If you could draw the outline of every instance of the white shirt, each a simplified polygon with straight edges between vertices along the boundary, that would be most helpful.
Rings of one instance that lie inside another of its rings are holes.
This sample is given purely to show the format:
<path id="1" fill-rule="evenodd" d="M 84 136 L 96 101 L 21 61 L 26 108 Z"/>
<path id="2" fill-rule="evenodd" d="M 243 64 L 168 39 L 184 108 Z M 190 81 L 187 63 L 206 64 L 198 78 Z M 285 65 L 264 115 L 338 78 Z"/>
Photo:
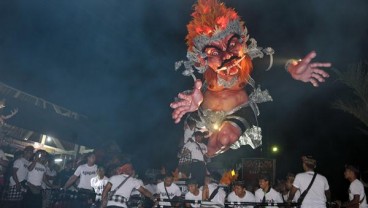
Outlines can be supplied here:
<path id="1" fill-rule="evenodd" d="M 191 138 L 193 138 L 194 129 L 196 128 L 193 128 L 193 130 L 188 127 L 187 126 L 184 130 L 184 144 L 188 142 L 188 140 L 189 142 Z"/>
<path id="2" fill-rule="evenodd" d="M 350 202 L 352 199 L 353 201 L 354 195 L 359 195 L 359 202 L 364 198 L 364 199 L 361 204 L 360 202 L 359 208 L 367 208 L 367 202 L 364 187 L 361 181 L 357 179 L 356 179 L 350 184 L 349 189 L 349 198 Z"/>
<path id="3" fill-rule="evenodd" d="M 283 203 L 283 198 L 282 200 L 281 194 L 272 188 L 270 188 L 269 192 L 265 192 L 260 188 L 255 192 L 255 196 L 256 202 L 263 202 L 264 195 L 265 197 L 265 202 L 268 203 Z"/>
<path id="4" fill-rule="evenodd" d="M 74 175 L 80 177 L 80 181 L 78 185 L 78 188 L 87 189 L 91 190 L 92 189 L 91 184 L 91 179 L 97 175 L 97 165 L 89 166 L 87 165 L 89 164 L 85 164 L 78 166 L 78 167 L 75 172 Z"/>
<path id="5" fill-rule="evenodd" d="M 235 194 L 235 192 L 233 191 L 228 195 L 227 200 L 230 202 L 234 202 L 236 204 L 238 202 L 256 202 L 256 200 L 254 194 L 246 190 L 246 192 L 245 196 L 241 198 Z M 239 207 L 249 208 L 253 208 L 252 204 L 251 206 L 241 206 Z M 238 206 L 233 206 L 236 207 Z"/>
<path id="6" fill-rule="evenodd" d="M 46 172 L 46 167 L 42 164 L 38 162 L 36 162 L 36 164 L 32 170 L 28 172 L 27 181 L 29 183 L 30 183 L 35 186 L 41 186 L 42 184 L 43 179 L 44 175 Z"/>
<path id="7" fill-rule="evenodd" d="M 101 196 L 104 188 L 108 182 L 109 180 L 110 179 L 105 176 L 101 179 L 100 180 L 99 176 L 98 176 L 91 178 L 91 186 L 94 190 L 94 191 L 96 194 L 96 201 L 101 200 Z"/>
<path id="8" fill-rule="evenodd" d="M 126 198 L 126 200 L 129 200 L 131 193 L 133 189 L 138 189 L 143 186 L 143 184 L 141 180 L 136 179 L 132 177 L 131 177 L 115 192 L 115 196 L 121 196 Z M 112 184 L 111 190 L 109 191 L 113 191 L 129 176 L 127 175 L 124 174 L 120 175 L 115 175 L 110 178 L 108 182 Z M 113 200 L 109 200 L 107 204 L 107 206 L 112 206 L 127 207 L 126 203 L 117 202 Z"/>
<path id="9" fill-rule="evenodd" d="M 166 186 L 167 194 L 165 190 L 164 183 L 165 182 L 161 182 L 157 184 L 157 191 L 156 193 L 160 195 L 160 199 L 168 199 L 167 192 L 168 193 L 171 199 L 176 196 L 181 196 L 181 191 L 179 187 L 179 186 L 174 183 L 173 183 L 168 187 L 167 188 Z M 159 205 L 168 206 L 172 205 L 169 203 L 171 202 L 161 202 L 160 200 Z"/>
<path id="10" fill-rule="evenodd" d="M 57 174 L 56 170 L 53 169 L 52 171 L 47 165 L 46 167 L 46 173 L 45 173 L 46 175 L 51 177 L 55 177 Z M 42 182 L 42 187 L 43 189 L 52 188 L 50 187 L 49 187 L 45 184 L 47 183 Z M 53 180 L 48 180 L 50 184 L 53 184 Z"/>
<path id="11" fill-rule="evenodd" d="M 139 190 L 134 188 L 132 191 L 130 196 L 138 196 L 136 195 L 141 196 L 142 195 Z M 142 182 L 144 188 L 144 184 L 143 181 L 141 179 L 135 178 L 140 181 L 141 184 Z"/>
<path id="12" fill-rule="evenodd" d="M 188 149 L 191 153 L 191 158 L 195 160 L 204 161 L 204 156 L 205 155 L 202 155 L 207 153 L 207 147 L 206 145 L 202 143 L 192 142 L 187 142 L 184 146 L 184 148 Z"/>
<path id="13" fill-rule="evenodd" d="M 202 199 L 202 192 L 200 189 L 198 195 L 195 195 L 190 192 L 189 192 L 185 194 L 185 199 L 188 200 L 194 200 L 201 201 Z M 201 204 L 199 203 L 191 203 L 191 205 L 190 203 L 191 207 L 195 207 L 196 208 L 200 207 Z"/>
<path id="14" fill-rule="evenodd" d="M 326 208 L 326 198 L 325 191 L 329 190 L 329 185 L 327 179 L 323 176 L 319 174 L 317 174 L 314 182 L 304 199 L 301 206 L 303 208 Z M 300 190 L 302 194 L 303 193 L 305 189 L 306 190 L 310 183 L 313 177 L 314 172 L 313 171 L 310 171 L 306 172 L 297 174 L 293 183 L 293 186 Z"/>
<path id="15" fill-rule="evenodd" d="M 18 159 L 13 163 L 13 168 L 16 168 L 17 170 L 16 174 L 19 182 L 23 182 L 21 181 L 26 180 L 28 172 L 28 167 L 30 162 L 24 158 L 23 157 Z M 16 184 L 12 176 L 10 178 L 10 184 L 8 185 L 12 186 L 16 185 Z"/>
<path id="16" fill-rule="evenodd" d="M 221 188 L 219 188 L 217 193 L 210 201 L 218 205 L 224 205 L 225 200 L 226 196 L 226 192 Z M 208 184 L 209 194 L 209 198 L 213 192 L 218 186 L 218 185 L 214 183 L 209 183 L 211 184 Z M 200 190 L 203 191 L 203 187 L 204 186 L 200 187 Z"/>

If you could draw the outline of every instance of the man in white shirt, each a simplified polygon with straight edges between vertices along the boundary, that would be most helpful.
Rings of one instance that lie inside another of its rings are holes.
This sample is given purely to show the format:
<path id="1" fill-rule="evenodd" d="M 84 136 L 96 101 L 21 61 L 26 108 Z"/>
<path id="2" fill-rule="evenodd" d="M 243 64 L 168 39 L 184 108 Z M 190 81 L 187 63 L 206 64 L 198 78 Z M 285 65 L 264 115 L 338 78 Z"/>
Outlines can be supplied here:
<path id="1" fill-rule="evenodd" d="M 343 207 L 358 207 L 359 204 L 359 208 L 368 208 L 367 203 L 366 196 L 364 188 L 364 186 L 360 180 L 358 179 L 359 173 L 359 169 L 352 165 L 346 165 L 345 168 L 344 175 L 346 179 L 350 182 L 349 191 L 349 201 L 342 204 Z"/>
<path id="2" fill-rule="evenodd" d="M 234 183 L 233 190 L 228 196 L 227 199 L 228 202 L 233 203 L 234 203 L 234 206 L 232 207 L 238 207 L 251 208 L 255 206 L 249 205 L 251 206 L 240 205 L 238 206 L 235 204 L 243 202 L 248 202 L 252 203 L 256 202 L 256 200 L 254 194 L 249 191 L 246 190 L 245 183 L 242 181 L 237 181 Z"/>
<path id="3" fill-rule="evenodd" d="M 42 184 L 43 182 L 48 186 L 52 188 L 53 186 L 54 185 L 50 184 L 46 177 L 45 172 L 46 174 L 46 169 L 45 165 L 47 162 L 48 153 L 46 151 L 42 150 L 38 150 L 34 155 L 33 160 L 28 167 L 27 184 L 27 192 L 24 199 L 24 203 L 29 207 L 42 207 Z"/>
<path id="4" fill-rule="evenodd" d="M 115 175 L 110 178 L 109 181 L 104 188 L 102 195 L 102 208 L 109 207 L 122 207 L 127 208 L 127 201 L 129 201 L 130 196 L 133 190 L 133 189 L 137 189 L 140 193 L 154 201 L 152 194 L 147 190 L 143 186 L 143 182 L 133 177 L 132 177 L 134 173 L 134 169 L 131 163 L 125 163 L 117 170 L 119 175 Z M 108 198 L 108 192 L 114 192 L 112 196 Z"/>
<path id="5" fill-rule="evenodd" d="M 282 200 L 281 194 L 271 187 L 271 180 L 270 176 L 266 175 L 260 175 L 259 180 L 259 185 L 260 187 L 255 193 L 256 202 L 267 203 L 283 203 L 283 198 Z"/>
<path id="6" fill-rule="evenodd" d="M 315 179 L 310 189 L 305 196 L 301 204 L 301 208 L 326 208 L 326 202 L 330 200 L 330 194 L 329 185 L 327 180 L 324 176 L 320 174 L 316 174 Z M 302 196 L 304 191 L 308 188 L 309 184 L 310 184 L 315 173 L 316 161 L 312 156 L 303 156 L 302 159 L 303 164 L 303 168 L 305 172 L 297 174 L 294 181 L 293 186 L 290 191 L 288 201 L 291 202 L 297 190 L 299 189 Z"/>
<path id="7" fill-rule="evenodd" d="M 208 175 L 207 174 L 204 180 L 204 184 L 200 189 L 203 193 L 203 200 L 212 202 L 209 204 L 213 204 L 214 205 L 210 207 L 220 206 L 224 206 L 224 204 L 226 196 L 226 192 L 217 184 L 215 180 L 219 180 L 220 178 L 215 179 L 214 176 Z"/>
<path id="8" fill-rule="evenodd" d="M 198 202 L 190 203 L 185 203 L 185 206 L 188 207 L 194 207 L 198 208 L 201 207 L 201 203 L 197 201 L 202 201 L 203 197 L 202 191 L 198 188 L 198 182 L 194 179 L 189 179 L 187 182 L 188 191 L 185 195 L 185 200 L 193 200 Z"/>
<path id="9" fill-rule="evenodd" d="M 164 175 L 164 181 L 157 184 L 157 194 L 159 194 L 160 201 L 158 206 L 171 207 L 178 203 L 172 202 L 174 203 L 166 202 L 165 202 L 162 200 L 167 199 L 172 200 L 176 200 L 180 199 L 181 194 L 182 194 L 180 189 L 179 186 L 174 183 L 173 182 L 173 176 L 168 174 Z"/>
<path id="10" fill-rule="evenodd" d="M 204 178 L 207 172 L 205 159 L 206 161 L 207 146 L 203 143 L 205 138 L 205 133 L 204 133 L 200 131 L 196 131 L 195 133 L 194 131 L 194 141 L 188 141 L 184 146 L 182 151 L 186 151 L 190 152 L 191 158 L 191 163 L 189 169 L 190 175 L 191 173 L 191 178 L 195 179 L 197 180 L 199 185 L 202 186 L 204 183 Z"/>
<path id="11" fill-rule="evenodd" d="M 100 204 L 102 196 L 102 193 L 104 188 L 108 182 L 109 178 L 108 179 L 105 175 L 105 172 L 104 167 L 98 167 L 97 172 L 97 176 L 92 178 L 91 181 L 91 185 L 94 190 L 94 191 L 96 194 L 95 200 L 95 204 L 98 208 L 99 207 L 98 205 Z"/>
<path id="12" fill-rule="evenodd" d="M 33 146 L 28 146 L 24 148 L 22 157 L 14 161 L 13 165 L 12 174 L 12 175 L 9 180 L 9 187 L 7 191 L 7 193 L 5 197 L 6 204 L 10 206 L 4 206 L 7 207 L 12 207 L 17 208 L 22 206 L 23 197 L 23 193 L 26 191 L 25 184 L 27 177 L 28 172 L 29 160 L 32 158 L 34 149 Z"/>
<path id="13" fill-rule="evenodd" d="M 94 200 L 95 196 L 94 197 L 94 192 L 91 185 L 91 179 L 97 175 L 97 166 L 95 163 L 96 158 L 94 153 L 92 152 L 91 152 L 86 155 L 87 159 L 87 163 L 79 166 L 78 167 L 74 173 L 68 180 L 64 185 L 64 189 L 67 190 L 79 177 L 78 192 L 79 196 L 78 200 L 75 201 L 76 205 L 74 206 L 79 207 L 88 207 L 92 204 L 92 200 Z"/>
<path id="14" fill-rule="evenodd" d="M 78 178 L 79 176 L 80 180 L 78 187 L 80 189 L 90 190 L 92 191 L 91 183 L 91 179 L 97 175 L 97 166 L 95 163 L 96 158 L 95 157 L 94 153 L 88 153 L 87 156 L 87 163 L 79 166 L 78 167 L 74 173 L 74 175 L 69 178 L 69 179 L 64 186 L 64 189 L 66 189 L 72 185 Z"/>

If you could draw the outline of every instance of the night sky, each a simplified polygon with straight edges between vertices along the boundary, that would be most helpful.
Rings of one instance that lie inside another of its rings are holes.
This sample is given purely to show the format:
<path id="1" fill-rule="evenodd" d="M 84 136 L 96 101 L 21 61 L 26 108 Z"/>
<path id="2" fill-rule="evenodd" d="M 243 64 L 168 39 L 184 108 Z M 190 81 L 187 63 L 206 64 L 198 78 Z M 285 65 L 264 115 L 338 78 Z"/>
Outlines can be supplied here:
<path id="1" fill-rule="evenodd" d="M 1 0 L 0 5 L 0 81 L 8 85 L 87 116 L 98 127 L 94 130 L 103 135 L 106 141 L 116 141 L 124 152 L 131 154 L 141 169 L 175 161 L 177 146 L 182 135 L 182 124 L 175 125 L 171 119 L 169 104 L 178 92 L 192 88 L 193 81 L 174 70 L 174 62 L 185 58 L 187 50 L 184 39 L 194 0 L 136 0 L 132 1 L 114 0 L 59 0 L 51 1 L 37 0 L 27 1 Z M 271 157 L 277 159 L 277 171 L 279 179 L 288 172 L 301 172 L 300 155 L 309 153 L 317 158 L 319 171 L 329 178 L 332 191 L 341 187 L 344 181 L 342 173 L 344 164 L 350 161 L 367 168 L 368 138 L 357 128 L 365 128 L 363 124 L 349 114 L 332 108 L 332 103 L 340 98 L 350 99 L 351 92 L 337 80 L 336 75 L 330 70 L 331 78 L 319 88 L 313 88 L 311 84 L 300 83 L 292 79 L 284 69 L 284 62 L 290 58 L 301 58 L 313 49 L 317 52 L 317 61 L 330 61 L 335 69 L 345 70 L 352 64 L 367 60 L 368 40 L 368 1 L 364 0 L 313 0 L 305 1 L 273 0 L 225 0 L 226 5 L 235 8 L 245 22 L 250 36 L 256 39 L 261 47 L 273 47 L 276 52 L 274 67 L 266 73 L 268 58 L 255 60 L 253 78 L 273 95 L 274 102 L 260 104 L 260 124 L 263 129 L 264 147 L 253 151 L 246 147 L 226 153 L 214 159 L 232 166 L 242 157 Z M 281 150 L 276 156 L 268 152 L 272 144 L 278 144 Z"/>

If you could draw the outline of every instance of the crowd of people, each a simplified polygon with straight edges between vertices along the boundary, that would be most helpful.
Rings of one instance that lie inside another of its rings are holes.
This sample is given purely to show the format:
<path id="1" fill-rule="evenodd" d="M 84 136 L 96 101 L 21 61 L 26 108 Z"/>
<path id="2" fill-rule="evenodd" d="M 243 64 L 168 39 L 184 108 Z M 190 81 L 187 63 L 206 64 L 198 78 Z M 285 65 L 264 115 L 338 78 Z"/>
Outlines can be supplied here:
<path id="1" fill-rule="evenodd" d="M 0 207 L 5 208 L 29 207 L 34 208 L 49 208 L 118 207 L 292 207 L 296 206 L 307 207 L 327 207 L 333 205 L 339 207 L 354 207 L 367 208 L 367 202 L 364 187 L 359 178 L 359 169 L 351 165 L 346 165 L 344 174 L 346 179 L 350 182 L 349 193 L 349 201 L 344 202 L 336 201 L 331 203 L 330 190 L 327 178 L 315 171 L 316 161 L 312 156 L 302 156 L 302 163 L 304 172 L 297 174 L 289 174 L 277 184 L 272 184 L 273 180 L 269 174 L 260 174 L 258 178 L 258 187 L 247 187 L 247 181 L 237 179 L 230 184 L 221 184 L 221 174 L 211 173 L 204 171 L 196 172 L 192 174 L 190 170 L 187 176 L 181 175 L 186 178 L 179 178 L 169 170 L 164 170 L 152 177 L 138 177 L 130 160 L 119 159 L 111 165 L 100 166 L 96 164 L 96 156 L 93 151 L 83 155 L 85 160 L 81 160 L 77 163 L 73 161 L 67 161 L 61 171 L 54 162 L 54 158 L 44 150 L 35 150 L 33 146 L 26 146 L 21 154 L 17 154 L 12 161 L 0 155 L 0 159 L 2 168 L 1 199 Z M 200 141 L 201 134 L 195 134 L 195 138 Z M 198 163 L 196 158 L 193 162 Z M 195 169 L 198 164 L 194 164 Z"/>

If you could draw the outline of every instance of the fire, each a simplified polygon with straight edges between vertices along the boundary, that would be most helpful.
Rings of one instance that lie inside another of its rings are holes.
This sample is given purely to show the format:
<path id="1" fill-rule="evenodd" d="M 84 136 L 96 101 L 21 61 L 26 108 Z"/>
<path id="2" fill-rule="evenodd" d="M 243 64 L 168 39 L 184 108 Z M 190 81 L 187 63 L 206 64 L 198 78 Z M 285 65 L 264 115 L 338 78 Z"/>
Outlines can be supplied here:
<path id="1" fill-rule="evenodd" d="M 232 170 L 225 172 L 222 177 L 220 181 L 220 184 L 226 185 L 230 185 L 233 182 L 238 178 L 238 172 L 237 174 L 235 170 Z"/>

